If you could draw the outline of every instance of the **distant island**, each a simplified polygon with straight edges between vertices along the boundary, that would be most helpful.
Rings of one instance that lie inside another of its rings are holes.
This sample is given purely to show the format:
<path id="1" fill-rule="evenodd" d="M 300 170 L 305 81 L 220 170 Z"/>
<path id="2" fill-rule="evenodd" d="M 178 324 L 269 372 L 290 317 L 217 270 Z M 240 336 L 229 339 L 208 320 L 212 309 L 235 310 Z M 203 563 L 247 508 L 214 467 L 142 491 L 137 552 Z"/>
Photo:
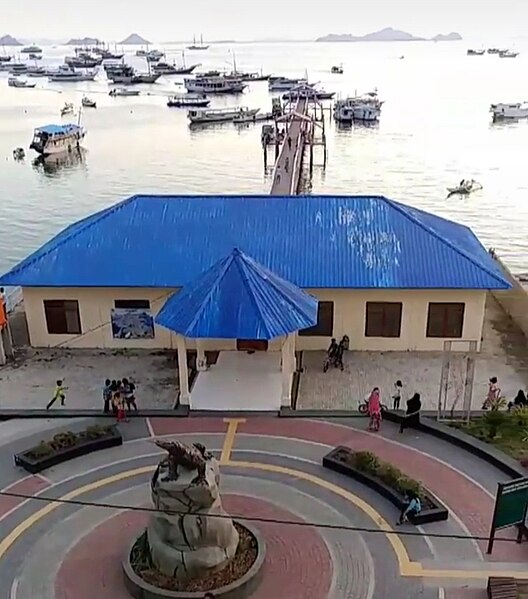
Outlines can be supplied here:
<path id="1" fill-rule="evenodd" d="M 152 42 L 150 42 L 139 35 L 135 33 L 131 34 L 127 38 L 120 42 L 119 41 L 119 45 L 148 45 Z"/>
<path id="2" fill-rule="evenodd" d="M 95 46 L 101 44 L 102 42 L 96 38 L 85 37 L 83 38 L 73 38 L 68 41 L 65 45 L 74 46 Z"/>
<path id="3" fill-rule="evenodd" d="M 23 44 L 21 43 L 13 37 L 9 35 L 5 35 L 2 37 L 0 37 L 0 46 L 22 46 Z"/>
<path id="4" fill-rule="evenodd" d="M 357 36 L 350 34 L 331 34 L 318 38 L 315 42 L 380 42 L 413 41 L 430 41 L 426 38 L 418 37 L 406 32 L 389 27 L 378 31 L 361 36 Z M 447 35 L 439 34 L 433 38 L 429 38 L 432 41 L 447 41 L 462 40 L 460 34 L 454 32 Z"/>
<path id="5" fill-rule="evenodd" d="M 456 32 L 452 32 L 448 34 L 439 34 L 430 39 L 435 42 L 452 41 L 459 41 L 463 40 L 462 36 L 458 33 Z"/>

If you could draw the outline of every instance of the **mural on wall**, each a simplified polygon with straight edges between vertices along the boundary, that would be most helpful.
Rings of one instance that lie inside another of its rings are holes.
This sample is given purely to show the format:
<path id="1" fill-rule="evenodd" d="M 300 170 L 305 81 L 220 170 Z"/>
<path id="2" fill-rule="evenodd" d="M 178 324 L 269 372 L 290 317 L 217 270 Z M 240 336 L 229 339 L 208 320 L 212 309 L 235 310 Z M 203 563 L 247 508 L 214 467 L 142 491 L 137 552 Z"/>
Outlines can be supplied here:
<path id="1" fill-rule="evenodd" d="M 154 320 L 152 315 L 149 310 L 143 309 L 119 309 L 115 308 L 111 310 L 111 321 L 113 337 L 117 339 L 152 339 L 155 337 Z"/>

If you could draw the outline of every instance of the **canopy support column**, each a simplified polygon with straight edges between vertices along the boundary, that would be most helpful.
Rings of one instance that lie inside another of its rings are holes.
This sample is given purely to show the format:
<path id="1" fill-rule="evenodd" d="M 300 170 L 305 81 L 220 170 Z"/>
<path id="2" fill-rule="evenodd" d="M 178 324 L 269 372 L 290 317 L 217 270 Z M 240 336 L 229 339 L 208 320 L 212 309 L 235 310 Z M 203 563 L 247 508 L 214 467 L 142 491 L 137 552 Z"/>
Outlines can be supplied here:
<path id="1" fill-rule="evenodd" d="M 180 405 L 189 405 L 190 403 L 189 381 L 186 344 L 184 336 L 178 335 L 177 338 L 178 367 L 180 394 Z"/>
<path id="2" fill-rule="evenodd" d="M 207 371 L 207 361 L 204 348 L 201 340 L 197 339 L 196 341 L 197 355 L 197 360 L 196 367 L 198 372 Z"/>
<path id="3" fill-rule="evenodd" d="M 281 349 L 282 355 L 282 388 L 281 407 L 291 407 L 292 399 L 292 386 L 293 374 L 295 370 L 295 332 L 286 336 Z"/>

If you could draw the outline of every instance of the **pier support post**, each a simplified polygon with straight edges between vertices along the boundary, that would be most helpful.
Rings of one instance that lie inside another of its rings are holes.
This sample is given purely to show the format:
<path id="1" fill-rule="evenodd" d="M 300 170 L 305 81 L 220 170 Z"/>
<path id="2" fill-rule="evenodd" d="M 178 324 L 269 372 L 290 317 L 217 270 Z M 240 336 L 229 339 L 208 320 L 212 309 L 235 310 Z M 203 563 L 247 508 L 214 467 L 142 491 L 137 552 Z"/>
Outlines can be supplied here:
<path id="1" fill-rule="evenodd" d="M 291 396 L 292 380 L 293 374 L 295 370 L 295 334 L 293 333 L 287 336 L 284 341 L 282 347 L 282 390 L 281 407 L 291 407 L 292 394 Z"/>
<path id="2" fill-rule="evenodd" d="M 177 341 L 178 363 L 179 384 L 180 390 L 180 405 L 190 405 L 189 379 L 188 373 L 187 352 L 185 338 L 178 334 Z"/>

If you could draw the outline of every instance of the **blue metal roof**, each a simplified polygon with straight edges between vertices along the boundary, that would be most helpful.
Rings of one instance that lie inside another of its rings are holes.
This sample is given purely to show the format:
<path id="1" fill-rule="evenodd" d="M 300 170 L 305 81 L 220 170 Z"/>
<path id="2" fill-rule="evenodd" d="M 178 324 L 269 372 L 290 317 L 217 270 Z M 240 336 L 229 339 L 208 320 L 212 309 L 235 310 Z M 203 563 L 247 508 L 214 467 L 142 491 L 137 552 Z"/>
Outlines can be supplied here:
<path id="1" fill-rule="evenodd" d="M 492 258 L 471 231 L 466 227 L 382 197 L 306 196 L 302 197 L 240 196 L 135 196 L 68 227 L 0 279 L 0 285 L 76 287 L 151 287 L 178 288 L 187 284 L 237 247 L 279 276 L 302 288 L 434 288 L 507 289 L 511 286 Z"/>
<path id="2" fill-rule="evenodd" d="M 171 296 L 156 317 L 156 322 L 166 328 L 190 338 L 271 339 L 315 325 L 317 321 L 318 301 L 289 282 L 282 279 L 235 248 L 229 255 L 218 262 L 196 280 Z"/>
<path id="3" fill-rule="evenodd" d="M 72 131 L 80 129 L 80 127 L 74 124 L 58 125 L 52 124 L 37 128 L 38 132 L 46 133 L 50 135 L 64 133 L 68 133 Z"/>

